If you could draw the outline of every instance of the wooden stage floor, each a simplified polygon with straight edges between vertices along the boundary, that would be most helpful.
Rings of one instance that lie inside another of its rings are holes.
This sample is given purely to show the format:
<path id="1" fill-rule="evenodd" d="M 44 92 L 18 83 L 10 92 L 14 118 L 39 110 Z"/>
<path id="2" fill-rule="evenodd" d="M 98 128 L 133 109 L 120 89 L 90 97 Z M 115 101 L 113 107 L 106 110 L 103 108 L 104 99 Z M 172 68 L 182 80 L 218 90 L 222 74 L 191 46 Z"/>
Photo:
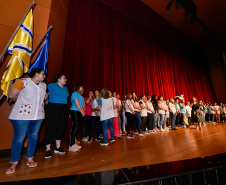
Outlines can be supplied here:
<path id="1" fill-rule="evenodd" d="M 123 135 L 121 140 L 116 140 L 116 143 L 111 143 L 107 146 L 100 146 L 99 142 L 95 141 L 88 143 L 81 142 L 82 149 L 75 153 L 69 152 L 63 155 L 54 155 L 52 150 L 53 157 L 49 159 L 44 159 L 45 148 L 43 147 L 38 149 L 35 155 L 35 159 L 38 163 L 37 168 L 30 168 L 25 165 L 25 156 L 23 156 L 16 170 L 15 174 L 6 175 L 5 172 L 9 166 L 9 162 L 10 158 L 4 158 L 0 159 L 0 182 L 15 181 L 53 177 L 73 175 L 117 169 L 138 166 L 168 162 L 188 159 L 213 155 L 215 154 L 226 153 L 226 123 L 208 124 L 203 126 L 203 130 L 198 130 L 195 128 L 180 128 L 176 131 L 162 132 L 151 134 L 144 137 L 138 137 L 128 139 Z M 64 149 L 68 149 L 68 143 L 64 142 L 62 146 Z"/>

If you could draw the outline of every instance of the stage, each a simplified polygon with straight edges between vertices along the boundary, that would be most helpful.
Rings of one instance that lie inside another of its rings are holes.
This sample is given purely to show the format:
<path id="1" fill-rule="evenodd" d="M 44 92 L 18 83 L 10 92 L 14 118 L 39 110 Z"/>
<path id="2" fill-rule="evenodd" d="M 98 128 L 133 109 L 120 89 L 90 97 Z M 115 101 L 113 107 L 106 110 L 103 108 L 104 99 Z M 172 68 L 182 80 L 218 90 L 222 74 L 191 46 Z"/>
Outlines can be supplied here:
<path id="1" fill-rule="evenodd" d="M 122 179 L 121 183 L 125 182 L 126 183 L 130 182 L 123 169 L 131 170 L 131 167 L 145 166 L 150 169 L 150 165 L 162 164 L 162 170 L 166 175 L 173 174 L 177 174 L 189 171 L 186 165 L 181 166 L 182 163 L 178 163 L 178 161 L 188 161 L 191 159 L 205 159 L 213 155 L 226 153 L 226 146 L 225 142 L 226 132 L 226 123 L 209 124 L 203 126 L 203 130 L 198 130 L 194 127 L 188 128 L 180 128 L 176 131 L 154 133 L 141 137 L 137 136 L 134 138 L 129 139 L 124 136 L 120 139 L 116 139 L 115 143 L 111 143 L 107 146 L 102 146 L 96 141 L 89 143 L 80 142 L 82 147 L 77 153 L 68 152 L 68 142 L 64 141 L 62 146 L 67 152 L 63 155 L 57 155 L 52 152 L 53 157 L 49 159 L 44 159 L 45 148 L 44 146 L 37 149 L 35 156 L 35 160 L 39 163 L 36 168 L 29 168 L 25 163 L 25 156 L 23 156 L 14 174 L 7 175 L 5 172 L 10 165 L 9 162 L 11 158 L 4 158 L 0 159 L 0 182 L 18 181 L 34 179 L 39 179 L 92 173 L 112 170 L 116 173 L 122 173 Z M 172 168 L 171 172 L 166 172 L 168 168 Z M 193 163 L 193 166 L 200 166 L 201 165 Z M 175 165 L 170 167 L 169 164 L 173 164 Z M 152 172 L 155 173 L 154 167 Z"/>

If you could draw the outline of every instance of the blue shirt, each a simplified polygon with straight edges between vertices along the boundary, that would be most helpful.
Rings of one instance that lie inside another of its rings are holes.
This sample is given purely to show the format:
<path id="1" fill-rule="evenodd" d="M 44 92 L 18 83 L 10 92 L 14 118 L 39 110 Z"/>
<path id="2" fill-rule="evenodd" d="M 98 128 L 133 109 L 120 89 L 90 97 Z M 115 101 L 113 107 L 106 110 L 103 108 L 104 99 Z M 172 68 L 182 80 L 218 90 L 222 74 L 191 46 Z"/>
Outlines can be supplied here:
<path id="1" fill-rule="evenodd" d="M 80 111 L 77 106 L 75 102 L 75 100 L 78 100 L 81 108 L 82 110 L 84 103 L 84 97 L 80 94 L 75 91 L 75 92 L 72 93 L 71 99 L 72 105 L 70 109 L 71 110 L 79 111 L 80 113 Z"/>
<path id="2" fill-rule="evenodd" d="M 183 104 L 182 103 L 178 104 L 180 105 L 180 109 L 181 113 L 186 113 L 186 107 L 182 108 Z"/>
<path id="3" fill-rule="evenodd" d="M 63 87 L 63 88 L 59 86 L 57 82 L 55 83 L 51 83 L 47 86 L 49 94 L 48 102 L 51 103 L 66 104 L 68 103 L 67 99 L 69 95 L 68 90 L 68 88 L 64 86 Z"/>
<path id="4" fill-rule="evenodd" d="M 206 113 L 208 113 L 208 110 L 206 106 L 204 106 L 205 112 Z"/>
<path id="5" fill-rule="evenodd" d="M 102 100 L 99 98 L 97 101 L 97 103 L 98 105 L 102 105 Z M 90 105 L 93 105 L 93 101 L 92 100 Z"/>

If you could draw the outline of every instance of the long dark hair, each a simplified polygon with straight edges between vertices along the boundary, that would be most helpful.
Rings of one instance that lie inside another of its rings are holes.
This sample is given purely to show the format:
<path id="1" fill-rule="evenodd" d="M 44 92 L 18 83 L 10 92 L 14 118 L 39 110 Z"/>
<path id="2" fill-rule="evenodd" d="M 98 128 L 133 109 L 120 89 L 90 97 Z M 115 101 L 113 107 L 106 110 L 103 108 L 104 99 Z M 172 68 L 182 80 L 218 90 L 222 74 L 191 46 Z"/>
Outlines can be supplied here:
<path id="1" fill-rule="evenodd" d="M 152 95 L 152 102 L 157 103 L 157 95 Z"/>
<path id="2" fill-rule="evenodd" d="M 161 94 L 158 98 L 159 101 L 161 97 L 163 97 Z"/>
<path id="3" fill-rule="evenodd" d="M 59 78 L 60 80 L 62 76 L 66 76 L 63 74 L 57 74 L 54 78 L 53 83 L 59 82 L 58 81 Z"/>
<path id="4" fill-rule="evenodd" d="M 29 78 L 33 78 L 36 74 L 36 73 L 40 74 L 43 70 L 44 71 L 43 69 L 39 68 L 34 68 L 34 70 L 33 68 L 29 74 L 27 74 L 31 77 Z"/>
<path id="5" fill-rule="evenodd" d="M 141 95 L 139 98 L 139 100 L 143 100 L 141 99 L 146 95 Z"/>
<path id="6" fill-rule="evenodd" d="M 153 107 L 156 111 L 157 109 L 157 95 L 152 95 L 152 100 L 151 101 L 153 105 Z"/>

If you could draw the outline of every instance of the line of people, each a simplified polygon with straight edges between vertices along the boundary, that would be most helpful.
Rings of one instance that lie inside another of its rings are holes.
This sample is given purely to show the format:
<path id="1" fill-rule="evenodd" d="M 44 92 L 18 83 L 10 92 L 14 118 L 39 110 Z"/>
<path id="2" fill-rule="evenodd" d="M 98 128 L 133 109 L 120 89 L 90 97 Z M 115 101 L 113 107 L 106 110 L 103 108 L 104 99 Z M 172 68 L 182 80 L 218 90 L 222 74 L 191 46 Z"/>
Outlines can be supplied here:
<path id="1" fill-rule="evenodd" d="M 134 134 L 143 138 L 145 135 L 161 131 L 169 131 L 169 126 L 173 130 L 177 130 L 176 126 L 180 126 L 180 120 L 182 117 L 183 126 L 188 127 L 193 123 L 197 123 L 197 128 L 202 129 L 202 125 L 206 119 L 213 122 L 215 117 L 218 122 L 220 118 L 225 123 L 226 113 L 225 103 L 220 106 L 213 106 L 209 103 L 205 104 L 194 97 L 191 102 L 185 103 L 183 95 L 165 100 L 160 96 L 152 95 L 152 97 L 143 95 L 138 99 L 135 93 L 128 93 L 121 102 L 120 95 L 105 88 L 100 92 L 97 89 L 94 93 L 89 91 L 89 97 L 83 98 L 84 89 L 82 84 L 78 82 L 70 98 L 72 104 L 69 113 L 72 124 L 69 147 L 68 151 L 73 152 L 77 152 L 81 147 L 77 138 L 79 128 L 82 123 L 82 132 L 83 136 L 82 141 L 91 143 L 96 135 L 95 140 L 100 141 L 101 136 L 104 140 L 99 143 L 102 145 L 108 145 L 108 142 L 114 142 L 115 138 L 120 140 L 123 133 L 128 138 L 134 138 Z M 54 81 L 47 86 L 44 82 L 45 74 L 42 69 L 36 68 L 29 74 L 30 78 L 20 79 L 13 84 L 9 92 L 9 97 L 15 104 L 10 114 L 9 119 L 11 120 L 14 130 L 14 134 L 11 149 L 11 167 L 5 172 L 8 174 L 14 173 L 20 159 L 23 142 L 26 136 L 28 137 L 26 158 L 27 160 L 26 164 L 30 167 L 36 167 L 37 163 L 34 159 L 34 154 L 37 142 L 39 129 L 45 117 L 46 120 L 45 135 L 44 142 L 46 146 L 45 158 L 52 158 L 51 150 L 51 146 L 55 141 L 56 145 L 54 153 L 64 154 L 66 152 L 61 147 L 61 141 L 63 137 L 67 118 L 67 107 L 69 94 L 66 86 L 67 80 L 64 74 L 57 74 Z M 46 103 L 46 111 L 43 110 Z M 96 127 L 96 134 L 93 133 Z"/>

